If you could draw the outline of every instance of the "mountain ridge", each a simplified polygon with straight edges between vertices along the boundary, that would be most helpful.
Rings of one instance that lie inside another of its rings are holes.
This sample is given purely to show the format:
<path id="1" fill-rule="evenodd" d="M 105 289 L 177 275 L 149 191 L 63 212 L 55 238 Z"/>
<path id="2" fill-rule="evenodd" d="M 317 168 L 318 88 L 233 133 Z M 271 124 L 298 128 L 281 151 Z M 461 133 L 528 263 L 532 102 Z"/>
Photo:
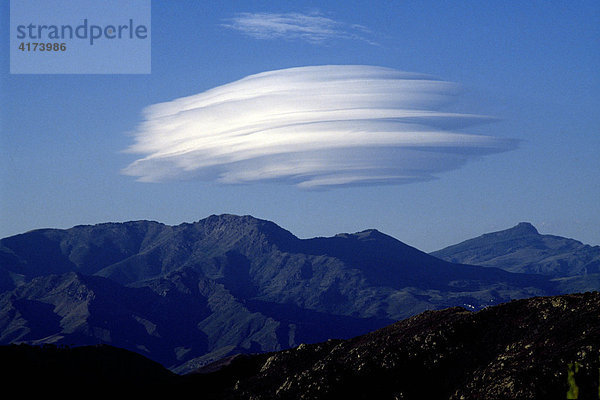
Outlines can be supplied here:
<path id="1" fill-rule="evenodd" d="M 430 254 L 446 261 L 500 268 L 510 272 L 530 273 L 544 275 L 556 278 L 561 278 L 600 273 L 600 246 L 587 245 L 577 240 L 553 235 L 540 234 L 532 224 L 523 222 L 511 228 L 504 230 L 485 234 L 431 253 Z"/>

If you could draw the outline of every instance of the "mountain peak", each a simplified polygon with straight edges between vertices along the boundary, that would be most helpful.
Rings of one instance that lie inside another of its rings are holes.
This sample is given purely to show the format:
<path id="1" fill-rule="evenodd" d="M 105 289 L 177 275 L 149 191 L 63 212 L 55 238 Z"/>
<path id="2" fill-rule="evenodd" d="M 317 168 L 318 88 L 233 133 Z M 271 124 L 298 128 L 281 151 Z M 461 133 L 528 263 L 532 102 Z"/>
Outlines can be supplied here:
<path id="1" fill-rule="evenodd" d="M 361 239 L 373 238 L 387 236 L 375 229 L 368 229 L 362 231 L 351 233 L 339 233 L 335 235 L 335 237 L 342 238 L 352 238 L 350 237 Z"/>
<path id="2" fill-rule="evenodd" d="M 521 222 L 509 230 L 515 233 L 524 234 L 530 234 L 539 235 L 539 233 L 537 230 L 531 223 L 527 222 Z"/>
<path id="3" fill-rule="evenodd" d="M 284 245 L 297 239 L 292 233 L 270 221 L 257 218 L 250 215 L 220 214 L 222 215 L 212 215 L 193 224 L 197 229 L 201 229 L 205 234 L 222 241 L 222 244 L 226 242 L 230 243 L 236 243 L 242 240 L 259 240 L 266 239 L 273 244 Z"/>

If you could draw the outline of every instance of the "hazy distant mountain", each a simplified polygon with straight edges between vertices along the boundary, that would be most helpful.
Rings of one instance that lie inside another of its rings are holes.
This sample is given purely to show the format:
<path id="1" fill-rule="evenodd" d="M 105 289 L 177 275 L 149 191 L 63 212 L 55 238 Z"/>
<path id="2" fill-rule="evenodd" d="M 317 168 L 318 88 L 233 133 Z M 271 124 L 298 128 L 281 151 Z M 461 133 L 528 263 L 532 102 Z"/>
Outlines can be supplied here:
<path id="1" fill-rule="evenodd" d="M 541 235 L 533 225 L 523 222 L 510 229 L 486 234 L 443 249 L 432 253 L 436 257 L 452 262 L 494 267 L 500 268 L 511 272 L 540 274 L 556 278 L 582 276 L 600 273 L 600 246 L 585 245 L 576 240 L 550 235 Z"/>
<path id="2" fill-rule="evenodd" d="M 458 307 L 435 311 L 428 311 L 365 335 L 346 340 L 332 340 L 316 344 L 303 344 L 293 349 L 271 353 L 228 357 L 184 376 L 174 376 L 139 357 L 106 346 L 65 349 L 18 346 L 0 347 L 0 360 L 11 367 L 3 376 L 10 382 L 69 382 L 69 390 L 85 384 L 84 390 L 101 388 L 122 390 L 134 388 L 134 394 L 148 393 L 174 396 L 195 394 L 204 399 L 385 399 L 565 399 L 569 390 L 578 399 L 597 399 L 599 387 L 600 347 L 598 336 L 600 329 L 600 292 L 549 297 L 539 297 L 515 301 L 473 312 Z M 62 393 L 65 385 L 55 386 Z"/>
<path id="3" fill-rule="evenodd" d="M 0 240 L 0 278 L 4 292 L 0 296 L 0 343 L 110 344 L 139 352 L 179 372 L 186 371 L 233 353 L 272 351 L 333 338 L 350 338 L 426 310 L 459 305 L 474 309 L 518 298 L 561 293 L 565 290 L 545 276 L 509 273 L 500 269 L 454 264 L 435 258 L 375 230 L 324 238 L 300 239 L 273 223 L 248 216 L 221 215 L 209 217 L 195 223 L 172 226 L 146 221 L 79 226 L 67 230 L 47 229 L 33 231 Z"/>

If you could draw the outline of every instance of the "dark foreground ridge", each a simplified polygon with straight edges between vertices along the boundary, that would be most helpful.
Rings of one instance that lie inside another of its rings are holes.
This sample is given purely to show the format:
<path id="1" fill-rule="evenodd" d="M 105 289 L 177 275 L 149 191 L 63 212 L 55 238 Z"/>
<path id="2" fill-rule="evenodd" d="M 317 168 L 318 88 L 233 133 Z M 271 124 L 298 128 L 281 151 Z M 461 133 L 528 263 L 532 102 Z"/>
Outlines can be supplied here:
<path id="1" fill-rule="evenodd" d="M 163 389 L 170 394 L 191 390 L 202 399 L 546 399 L 565 399 L 569 391 L 571 398 L 597 399 L 600 387 L 600 292 L 587 293 L 517 300 L 473 312 L 457 307 L 436 311 L 428 311 L 367 334 L 347 340 L 334 340 L 271 353 L 229 357 L 185 376 L 177 376 L 134 354 L 105 346 L 68 349 L 49 346 L 41 348 L 11 345 L 0 348 L 3 367 L 12 366 L 3 377 L 10 383 L 24 377 L 32 383 L 44 378 L 67 383 L 81 381 L 93 387 L 101 382 L 104 390 L 113 386 L 142 391 Z"/>
<path id="2" fill-rule="evenodd" d="M 86 393 L 117 389 L 143 389 L 160 385 L 166 387 L 175 383 L 178 376 L 157 363 L 134 352 L 106 345 L 83 346 L 73 347 L 46 344 L 38 346 L 24 344 L 0 346 L 0 357 L 4 392 L 8 393 L 8 386 L 17 387 L 26 392 L 35 389 L 54 393 L 55 390 L 65 394 L 85 388 Z"/>

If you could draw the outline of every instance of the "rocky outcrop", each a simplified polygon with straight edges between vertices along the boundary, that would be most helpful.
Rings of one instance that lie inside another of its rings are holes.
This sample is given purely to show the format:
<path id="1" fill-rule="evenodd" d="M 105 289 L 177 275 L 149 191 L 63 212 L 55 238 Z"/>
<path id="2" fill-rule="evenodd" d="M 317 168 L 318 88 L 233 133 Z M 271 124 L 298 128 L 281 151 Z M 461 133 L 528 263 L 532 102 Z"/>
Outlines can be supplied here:
<path id="1" fill-rule="evenodd" d="M 286 399 L 482 399 L 565 399 L 568 391 L 578 391 L 578 399 L 597 398 L 599 389 L 600 357 L 600 292 L 551 297 L 541 297 L 516 301 L 474 312 L 459 308 L 426 312 L 365 335 L 345 341 L 334 340 L 312 345 L 303 345 L 290 350 L 234 360 L 218 372 L 199 378 L 198 382 L 207 382 L 219 376 L 222 386 L 221 398 Z"/>

